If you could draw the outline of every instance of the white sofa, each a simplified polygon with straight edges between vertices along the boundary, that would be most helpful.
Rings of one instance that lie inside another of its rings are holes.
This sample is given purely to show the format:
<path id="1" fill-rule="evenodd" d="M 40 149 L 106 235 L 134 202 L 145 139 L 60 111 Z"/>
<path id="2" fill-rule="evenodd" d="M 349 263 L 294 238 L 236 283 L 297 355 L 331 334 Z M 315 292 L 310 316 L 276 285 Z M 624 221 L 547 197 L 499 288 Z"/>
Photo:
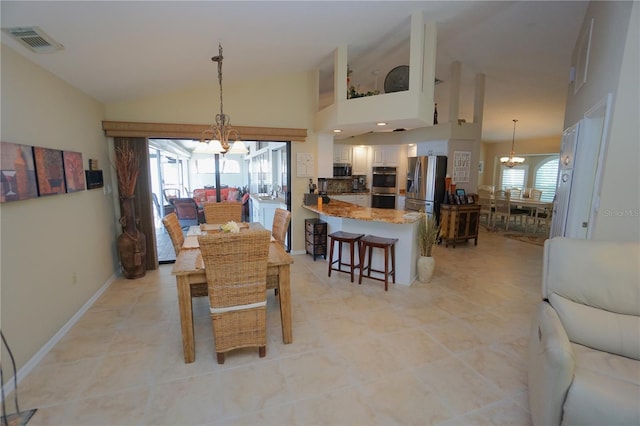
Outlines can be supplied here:
<path id="1" fill-rule="evenodd" d="M 536 425 L 640 425 L 640 244 L 636 242 L 611 242 L 554 238 L 545 242 L 542 290 L 544 300 L 538 305 L 532 324 L 529 346 L 529 399 L 532 421 Z"/>

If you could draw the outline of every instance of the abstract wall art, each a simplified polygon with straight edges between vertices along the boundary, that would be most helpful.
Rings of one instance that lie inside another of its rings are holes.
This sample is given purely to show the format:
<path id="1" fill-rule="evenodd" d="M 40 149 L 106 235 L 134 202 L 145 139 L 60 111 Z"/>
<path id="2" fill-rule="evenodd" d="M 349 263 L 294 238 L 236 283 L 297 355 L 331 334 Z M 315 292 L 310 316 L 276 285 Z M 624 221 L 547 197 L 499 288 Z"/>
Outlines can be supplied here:
<path id="1" fill-rule="evenodd" d="M 33 147 L 33 153 L 35 164 L 38 188 L 38 192 L 40 196 L 52 195 L 65 193 L 66 189 L 62 154 L 61 150 L 38 147 Z"/>
<path id="2" fill-rule="evenodd" d="M 31 146 L 4 142 L 0 142 L 0 202 L 5 202 L 23 200 L 38 197 L 34 160 Z"/>

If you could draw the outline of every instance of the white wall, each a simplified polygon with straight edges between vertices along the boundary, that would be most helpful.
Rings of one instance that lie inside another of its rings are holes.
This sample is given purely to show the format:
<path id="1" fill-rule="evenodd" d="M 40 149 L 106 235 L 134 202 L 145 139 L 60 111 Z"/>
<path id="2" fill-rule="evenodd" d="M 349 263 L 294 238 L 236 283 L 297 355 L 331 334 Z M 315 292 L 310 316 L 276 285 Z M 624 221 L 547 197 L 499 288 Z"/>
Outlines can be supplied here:
<path id="1" fill-rule="evenodd" d="M 119 264 L 114 240 L 120 229 L 116 225 L 112 195 L 104 195 L 103 189 L 97 189 L 0 204 L 1 274 L 1 320 L 2 330 L 16 358 L 17 368 L 22 367 L 113 275 Z M 30 62 L 3 44 L 1 48 L 2 130 L 1 141 L 81 152 L 87 169 L 89 157 L 98 159 L 107 183 L 111 182 L 111 173 L 106 139 L 101 128 L 104 110 L 102 105 Z"/>
<path id="2" fill-rule="evenodd" d="M 565 128 L 579 121 L 591 107 L 606 97 L 608 93 L 613 93 L 613 107 L 611 113 L 610 130 L 606 142 L 605 162 L 601 185 L 601 198 L 594 231 L 591 237 L 595 239 L 640 241 L 640 169 L 640 133 L 638 122 L 640 116 L 639 101 L 639 39 L 638 30 L 640 7 L 639 2 L 591 2 L 585 17 L 585 24 L 593 18 L 594 22 L 589 61 L 587 81 L 576 94 L 572 84 L 569 88 L 565 120 Z M 571 62 L 576 63 L 577 45 Z"/>

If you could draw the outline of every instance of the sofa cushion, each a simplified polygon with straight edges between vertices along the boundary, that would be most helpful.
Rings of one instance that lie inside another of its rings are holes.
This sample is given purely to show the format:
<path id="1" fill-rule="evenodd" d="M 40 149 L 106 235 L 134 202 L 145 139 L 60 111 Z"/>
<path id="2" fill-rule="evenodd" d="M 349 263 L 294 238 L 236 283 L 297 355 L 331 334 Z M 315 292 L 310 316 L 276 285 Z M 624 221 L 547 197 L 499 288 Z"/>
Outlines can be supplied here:
<path id="1" fill-rule="evenodd" d="M 592 348 L 620 355 L 640 361 L 640 317 L 615 313 L 574 302 L 556 294 L 552 294 L 548 300 L 556 311 L 571 341 Z"/>
<path id="2" fill-rule="evenodd" d="M 563 411 L 563 424 L 598 425 L 640 425 L 640 368 L 638 361 L 601 351 L 597 351 L 578 344 L 571 344 L 575 359 L 575 375 L 568 392 Z"/>
<path id="3" fill-rule="evenodd" d="M 543 298 L 548 298 L 554 293 L 577 303 L 612 312 L 628 315 L 640 316 L 640 250 L 639 242 L 621 242 L 572 239 L 558 237 L 545 241 L 544 254 L 543 287 Z"/>

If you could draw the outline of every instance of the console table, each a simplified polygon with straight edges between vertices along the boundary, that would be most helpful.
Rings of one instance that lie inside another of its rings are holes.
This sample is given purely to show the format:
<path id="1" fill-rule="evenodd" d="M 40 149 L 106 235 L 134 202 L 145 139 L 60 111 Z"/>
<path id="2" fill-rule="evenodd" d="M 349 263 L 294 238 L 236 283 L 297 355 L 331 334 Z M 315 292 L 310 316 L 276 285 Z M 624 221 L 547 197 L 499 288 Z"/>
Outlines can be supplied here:
<path id="1" fill-rule="evenodd" d="M 475 240 L 474 245 L 477 245 L 479 228 L 480 204 L 455 205 L 447 204 L 441 204 L 440 209 L 441 239 L 445 242 L 445 248 L 451 242 L 455 249 L 456 242 L 465 242 L 471 239 Z"/>

